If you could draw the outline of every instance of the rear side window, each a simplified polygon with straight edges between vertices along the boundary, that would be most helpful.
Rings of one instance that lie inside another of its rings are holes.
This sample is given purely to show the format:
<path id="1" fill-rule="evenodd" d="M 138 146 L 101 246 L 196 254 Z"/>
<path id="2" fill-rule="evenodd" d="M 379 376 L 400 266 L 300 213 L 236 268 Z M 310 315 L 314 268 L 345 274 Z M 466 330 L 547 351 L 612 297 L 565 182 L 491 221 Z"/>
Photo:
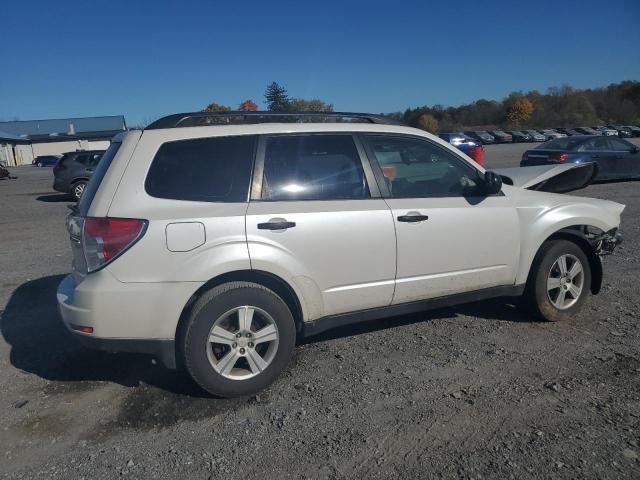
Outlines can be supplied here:
<path id="1" fill-rule="evenodd" d="M 235 137 L 219 137 L 183 140 L 163 144 L 158 151 L 152 163 L 145 182 L 145 187 L 148 194 L 155 197 L 178 200 L 213 202 L 243 202 L 247 201 L 256 141 L 256 136 L 239 136 Z"/>
<path id="2" fill-rule="evenodd" d="M 121 142 L 113 142 L 101 157 L 95 171 L 85 189 L 78 206 L 78 214 L 81 216 L 87 216 L 89 208 L 110 165 L 121 145 Z"/>
<path id="3" fill-rule="evenodd" d="M 262 193 L 262 200 L 315 200 L 360 199 L 369 197 L 369 192 L 365 179 L 362 164 L 353 139 L 350 135 L 293 135 L 291 136 L 273 136 L 266 139 Z"/>

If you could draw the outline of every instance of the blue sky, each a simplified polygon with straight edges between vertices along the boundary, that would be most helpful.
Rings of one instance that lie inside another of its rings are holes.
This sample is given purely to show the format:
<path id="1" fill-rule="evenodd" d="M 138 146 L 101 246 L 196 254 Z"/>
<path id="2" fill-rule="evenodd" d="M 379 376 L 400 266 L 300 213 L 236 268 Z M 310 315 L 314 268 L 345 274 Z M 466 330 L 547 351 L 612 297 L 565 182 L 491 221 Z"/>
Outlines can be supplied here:
<path id="1" fill-rule="evenodd" d="M 235 107 L 249 97 L 263 107 L 263 88 L 274 79 L 286 87 L 291 96 L 322 99 L 345 111 L 394 111 L 425 104 L 460 105 L 480 98 L 501 99 L 512 91 L 538 89 L 568 84 L 578 87 L 597 87 L 628 79 L 640 80 L 640 0 L 596 1 L 398 1 L 240 1 L 82 1 L 34 2 L 27 0 L 14 0 L 3 3 L 0 36 L 2 67 L 0 75 L 0 120 L 31 119 L 77 116 L 124 114 L 132 126 L 168 113 L 197 110 L 214 101 Z"/>

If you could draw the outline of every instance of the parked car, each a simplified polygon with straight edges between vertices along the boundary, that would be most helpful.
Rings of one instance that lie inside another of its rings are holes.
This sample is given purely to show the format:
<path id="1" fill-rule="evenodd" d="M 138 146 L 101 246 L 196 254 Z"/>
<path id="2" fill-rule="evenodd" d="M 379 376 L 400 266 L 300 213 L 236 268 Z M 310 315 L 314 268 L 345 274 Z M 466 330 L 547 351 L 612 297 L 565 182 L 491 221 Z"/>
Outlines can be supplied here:
<path id="1" fill-rule="evenodd" d="M 456 147 L 467 155 L 479 164 L 483 166 L 484 150 L 481 142 L 463 134 L 461 131 L 456 133 L 443 133 L 439 134 L 439 137 L 449 143 Z"/>
<path id="2" fill-rule="evenodd" d="M 601 126 L 597 127 L 593 127 L 593 129 L 601 135 L 606 136 L 618 136 L 618 132 L 616 129 L 612 129 L 604 126 Z"/>
<path id="3" fill-rule="evenodd" d="M 524 130 L 524 133 L 530 135 L 532 141 L 539 142 L 544 142 L 546 139 L 545 135 L 543 135 L 539 132 L 535 130 Z"/>
<path id="4" fill-rule="evenodd" d="M 512 130 L 514 131 L 507 131 L 506 134 L 511 135 L 513 144 L 514 143 L 519 143 L 528 142 L 532 141 L 532 137 L 528 134 L 522 131 L 516 130 Z"/>
<path id="5" fill-rule="evenodd" d="M 545 130 L 540 130 L 539 133 L 544 136 L 545 141 L 554 140 L 552 139 L 568 137 L 566 133 L 562 133 L 555 130 L 549 129 L 543 129 Z"/>
<path id="6" fill-rule="evenodd" d="M 556 128 L 555 130 L 559 132 L 563 133 L 568 136 L 582 136 L 585 134 L 584 133 L 572 128 Z"/>
<path id="7" fill-rule="evenodd" d="M 601 135 L 601 132 L 600 132 L 589 127 L 578 127 L 574 129 L 582 135 Z"/>
<path id="8" fill-rule="evenodd" d="M 492 135 L 485 131 L 465 131 L 464 133 L 468 136 L 475 139 L 480 141 L 483 145 L 495 143 L 495 139 Z"/>
<path id="9" fill-rule="evenodd" d="M 640 127 L 634 126 L 624 126 L 625 129 L 628 129 L 631 134 L 632 137 L 640 137 Z"/>
<path id="10" fill-rule="evenodd" d="M 592 176 L 594 165 L 567 165 L 530 169 L 507 169 L 501 173 L 486 171 L 446 142 L 422 130 L 391 124 L 384 118 L 363 114 L 302 114 L 307 122 L 274 123 L 269 112 L 196 113 L 164 116 L 145 128 L 116 135 L 79 203 L 67 220 L 73 255 L 72 272 L 58 287 L 57 300 L 65 326 L 85 345 L 110 351 L 152 353 L 173 369 L 179 361 L 202 388 L 217 396 L 230 397 L 251 394 L 269 385 L 285 368 L 298 340 L 338 326 L 491 297 L 525 296 L 528 314 L 555 322 L 575 318 L 590 292 L 598 293 L 602 279 L 601 255 L 612 252 L 620 238 L 617 232 L 624 205 L 609 201 L 547 193 L 555 178 Z M 230 123 L 205 126 L 212 115 L 228 119 Z"/>
<path id="11" fill-rule="evenodd" d="M 523 153 L 520 166 L 551 165 L 562 163 L 580 163 L 595 162 L 598 166 L 596 180 L 604 180 L 640 177 L 640 149 L 626 140 L 615 137 L 591 136 L 575 136 L 550 141 Z"/>
<path id="12" fill-rule="evenodd" d="M 512 136 L 501 130 L 495 130 L 488 132 L 493 136 L 494 136 L 496 144 L 497 143 L 512 143 Z"/>
<path id="13" fill-rule="evenodd" d="M 628 138 L 632 136 L 631 131 L 625 127 L 621 125 L 607 125 L 607 127 L 616 131 L 618 136 L 622 138 Z"/>
<path id="14" fill-rule="evenodd" d="M 55 155 L 41 155 L 43 156 L 38 156 L 34 158 L 32 164 L 38 167 L 53 166 L 59 161 L 60 157 Z"/>
<path id="15" fill-rule="evenodd" d="M 73 152 L 65 153 L 55 166 L 53 170 L 54 178 L 53 189 L 60 192 L 72 194 L 76 201 L 80 199 L 102 156 L 105 150 L 94 150 L 88 151 L 80 150 Z"/>

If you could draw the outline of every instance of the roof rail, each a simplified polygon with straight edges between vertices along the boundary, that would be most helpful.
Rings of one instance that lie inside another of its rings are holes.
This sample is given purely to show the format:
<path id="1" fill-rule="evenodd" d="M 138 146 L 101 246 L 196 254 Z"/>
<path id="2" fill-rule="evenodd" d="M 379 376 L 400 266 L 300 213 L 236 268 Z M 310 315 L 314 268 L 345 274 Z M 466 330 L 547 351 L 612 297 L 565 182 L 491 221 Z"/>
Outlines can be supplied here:
<path id="1" fill-rule="evenodd" d="M 196 112 L 175 114 L 163 117 L 153 122 L 144 129 L 147 130 L 184 127 L 222 125 L 252 124 L 263 123 L 351 123 L 400 124 L 394 120 L 378 115 L 363 113 L 341 112 L 313 112 L 307 111 L 303 112 L 245 111 L 231 111 L 229 112 Z"/>

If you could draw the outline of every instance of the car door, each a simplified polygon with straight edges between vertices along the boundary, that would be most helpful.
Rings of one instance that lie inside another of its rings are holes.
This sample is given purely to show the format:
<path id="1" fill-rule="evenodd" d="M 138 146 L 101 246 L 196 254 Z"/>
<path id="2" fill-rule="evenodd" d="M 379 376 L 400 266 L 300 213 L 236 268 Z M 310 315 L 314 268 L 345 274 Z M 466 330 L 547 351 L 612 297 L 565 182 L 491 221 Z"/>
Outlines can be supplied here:
<path id="1" fill-rule="evenodd" d="M 391 209 L 396 229 L 397 247 L 397 268 L 394 304 L 444 296 L 499 286 L 514 285 L 520 246 L 520 233 L 518 216 L 508 197 L 501 193 L 489 196 L 480 196 L 477 186 L 480 172 L 468 162 L 444 147 L 421 137 L 369 134 L 362 137 L 383 195 Z"/>
<path id="2" fill-rule="evenodd" d="M 622 139 L 611 137 L 608 140 L 611 149 L 616 158 L 615 171 L 615 176 L 619 178 L 625 178 L 640 177 L 640 152 L 636 146 Z"/>
<path id="3" fill-rule="evenodd" d="M 363 161 L 356 139 L 350 134 L 305 134 L 269 135 L 261 138 L 256 161 L 256 170 L 250 203 L 246 215 L 246 232 L 252 268 L 277 274 L 293 284 L 306 302 L 307 319 L 389 305 L 393 297 L 396 263 L 394 223 L 389 209 L 379 192 L 369 165 Z"/>
<path id="4" fill-rule="evenodd" d="M 598 165 L 598 172 L 597 176 L 598 180 L 610 179 L 616 177 L 617 162 L 616 153 L 612 151 L 609 143 L 609 139 L 605 137 L 594 137 L 585 141 L 576 147 L 575 151 L 582 153 L 587 154 L 587 160 L 596 162 Z"/>

